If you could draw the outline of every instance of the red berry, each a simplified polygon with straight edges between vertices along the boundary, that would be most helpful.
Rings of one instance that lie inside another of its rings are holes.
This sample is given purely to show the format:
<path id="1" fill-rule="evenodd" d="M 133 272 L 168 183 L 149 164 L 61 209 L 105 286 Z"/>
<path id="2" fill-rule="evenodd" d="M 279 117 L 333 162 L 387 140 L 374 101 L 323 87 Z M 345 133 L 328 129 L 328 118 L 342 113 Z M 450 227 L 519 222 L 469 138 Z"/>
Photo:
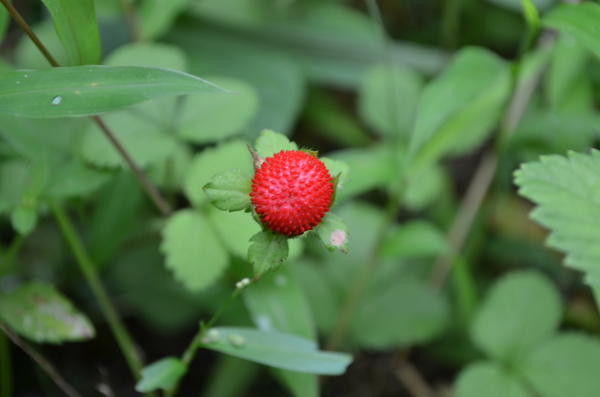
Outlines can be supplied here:
<path id="1" fill-rule="evenodd" d="M 330 206 L 333 194 L 333 186 L 332 179 L 324 163 L 312 155 L 301 151 L 282 151 L 266 159 L 257 170 L 252 181 L 251 201 L 262 222 L 272 231 L 292 237 L 303 233 L 318 225 Z"/>

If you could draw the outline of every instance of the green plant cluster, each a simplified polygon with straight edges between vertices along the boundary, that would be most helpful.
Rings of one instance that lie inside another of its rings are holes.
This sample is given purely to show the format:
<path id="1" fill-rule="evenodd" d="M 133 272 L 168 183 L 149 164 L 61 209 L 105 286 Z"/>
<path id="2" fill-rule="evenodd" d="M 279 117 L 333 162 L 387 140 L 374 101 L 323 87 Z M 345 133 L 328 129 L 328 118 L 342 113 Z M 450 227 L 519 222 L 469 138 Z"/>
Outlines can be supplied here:
<path id="1" fill-rule="evenodd" d="M 409 1 L 275 0 L 46 0 L 25 2 L 0 1 L 0 397 L 34 395 L 94 396 L 100 383 L 104 395 L 296 396 L 382 395 L 441 396 L 451 390 L 456 397 L 597 397 L 600 393 L 600 153 L 594 149 L 600 136 L 600 3 L 588 0 L 569 4 L 551 0 Z M 260 227 L 249 202 L 254 158 L 301 148 L 319 152 L 336 185 L 335 201 L 321 223 L 305 235 L 290 239 Z M 330 238 L 341 230 L 345 239 Z"/>

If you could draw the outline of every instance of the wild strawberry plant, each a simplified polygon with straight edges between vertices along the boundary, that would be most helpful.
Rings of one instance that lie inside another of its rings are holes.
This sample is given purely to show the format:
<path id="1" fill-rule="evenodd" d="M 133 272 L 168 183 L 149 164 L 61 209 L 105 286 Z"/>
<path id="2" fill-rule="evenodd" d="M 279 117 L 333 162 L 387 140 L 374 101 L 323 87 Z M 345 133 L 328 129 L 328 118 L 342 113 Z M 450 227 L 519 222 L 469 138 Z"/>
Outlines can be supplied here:
<path id="1" fill-rule="evenodd" d="M 456 397 L 596 397 L 600 379 L 594 372 L 600 365 L 598 181 L 600 177 L 597 144 L 599 117 L 600 6 L 596 0 L 579 2 L 486 0 L 478 2 L 382 2 L 226 0 L 120 1 L 46 0 L 23 3 L 0 0 L 0 247 L 0 396 L 40 394 L 95 395 L 199 395 L 207 396 L 284 395 L 446 395 L 450 389 Z"/>

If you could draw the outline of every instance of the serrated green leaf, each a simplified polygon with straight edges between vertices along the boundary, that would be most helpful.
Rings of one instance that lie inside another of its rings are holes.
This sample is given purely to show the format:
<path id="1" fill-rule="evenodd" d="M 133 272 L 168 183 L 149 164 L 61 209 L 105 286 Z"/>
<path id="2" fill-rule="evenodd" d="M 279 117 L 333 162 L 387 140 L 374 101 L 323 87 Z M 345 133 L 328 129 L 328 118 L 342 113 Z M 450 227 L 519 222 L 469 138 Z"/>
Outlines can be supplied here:
<path id="1" fill-rule="evenodd" d="M 65 297 L 51 285 L 35 282 L 31 282 L 22 286 L 8 294 L 0 297 L 0 317 L 10 328 L 23 337 L 39 343 L 50 343 L 59 344 L 63 342 L 86 340 L 94 337 L 95 333 L 94 327 L 87 317 L 75 309 L 69 300 Z"/>
<path id="2" fill-rule="evenodd" d="M 256 222 L 250 213 L 244 212 L 227 212 L 219 210 L 210 206 L 207 210 L 207 216 L 213 226 L 220 237 L 221 240 L 231 253 L 241 258 L 246 258 L 251 237 L 256 234 L 260 227 Z"/>
<path id="3" fill-rule="evenodd" d="M 211 328 L 211 332 L 216 337 L 211 342 L 203 343 L 203 347 L 270 366 L 299 372 L 330 375 L 338 375 L 343 373 L 353 358 L 349 354 L 317 351 L 317 343 L 297 336 L 272 331 L 264 332 L 249 328 L 225 327 Z"/>
<path id="4" fill-rule="evenodd" d="M 135 390 L 143 393 L 161 389 L 166 390 L 176 384 L 182 376 L 186 373 L 187 369 L 179 359 L 174 357 L 166 357 L 145 367 L 141 371 L 142 377 L 135 386 Z"/>
<path id="5" fill-rule="evenodd" d="M 145 0 L 140 3 L 138 16 L 139 26 L 139 34 L 142 40 L 151 40 L 166 34 L 176 18 L 188 5 L 192 1 L 188 0 L 171 0 L 167 1 L 161 0 Z"/>
<path id="6" fill-rule="evenodd" d="M 228 92 L 200 78 L 181 72 L 167 69 L 140 67 L 114 67 L 93 65 L 26 71 L 17 71 L 0 74 L 0 113 L 10 114 L 25 117 L 63 117 L 92 115 L 120 109 L 154 98 L 204 92 L 225 93 Z"/>
<path id="7" fill-rule="evenodd" d="M 255 146 L 256 154 L 261 157 L 264 158 L 270 157 L 283 150 L 298 150 L 297 145 L 289 140 L 285 135 L 269 130 L 262 130 L 259 137 L 256 141 Z"/>
<path id="8" fill-rule="evenodd" d="M 423 85 L 423 78 L 417 73 L 409 68 L 398 65 L 377 65 L 367 70 L 359 91 L 358 111 L 362 118 L 381 135 L 407 137 L 411 131 L 419 96 Z"/>
<path id="9" fill-rule="evenodd" d="M 57 34 L 68 53 L 72 66 L 78 65 L 97 64 L 100 62 L 101 54 L 100 38 L 94 10 L 94 5 L 92 0 L 42 0 L 46 6 L 52 18 Z"/>
<path id="10" fill-rule="evenodd" d="M 503 367 L 491 362 L 481 362 L 470 365 L 460 373 L 455 386 L 455 391 L 456 397 L 533 397 L 515 376 L 508 372 Z"/>
<path id="11" fill-rule="evenodd" d="M 562 311 L 560 298 L 554 287 L 546 278 L 535 272 L 515 272 L 503 278 L 495 284 L 484 301 L 475 317 L 471 331 L 472 336 L 477 345 L 490 356 L 508 363 L 516 363 L 537 344 L 550 337 L 556 330 L 560 322 Z"/>
<path id="12" fill-rule="evenodd" d="M 341 218 L 331 212 L 327 212 L 319 224 L 313 229 L 319 239 L 328 250 L 333 251 L 337 249 L 345 253 L 348 251 L 348 232 L 347 227 Z"/>
<path id="13" fill-rule="evenodd" d="M 600 230 L 594 220 L 600 219 L 600 192 L 598 188 L 598 179 L 600 175 L 600 152 L 592 150 L 591 154 L 582 154 L 570 152 L 567 158 L 558 155 L 542 156 L 539 161 L 523 164 L 515 174 L 515 182 L 520 188 L 519 193 L 538 205 L 531 214 L 532 219 L 549 229 L 551 233 L 547 241 L 548 245 L 566 253 L 565 264 L 581 270 L 598 271 L 600 260 Z"/>
<path id="14" fill-rule="evenodd" d="M 444 72 L 426 86 L 420 98 L 416 119 L 408 152 L 412 158 L 412 162 L 419 165 L 434 163 L 438 159 L 448 154 L 455 154 L 468 152 L 483 141 L 497 120 L 510 91 L 510 72 L 507 64 L 495 55 L 481 48 L 467 47 L 456 54 L 453 60 Z"/>
<path id="15" fill-rule="evenodd" d="M 23 236 L 27 236 L 34 230 L 38 220 L 37 213 L 36 209 L 29 206 L 18 206 L 11 211 L 10 216 L 11 222 L 13 229 Z"/>
<path id="16" fill-rule="evenodd" d="M 286 236 L 268 231 L 261 231 L 253 236 L 250 240 L 251 244 L 248 250 L 248 261 L 252 264 L 255 276 L 260 276 L 270 270 L 276 271 L 287 258 L 289 249 Z"/>
<path id="17" fill-rule="evenodd" d="M 195 143 L 204 143 L 218 141 L 242 132 L 244 128 L 252 119 L 259 107 L 259 100 L 255 89 L 250 85 L 240 80 L 220 77 L 208 77 L 212 83 L 232 91 L 231 95 L 214 96 L 207 93 L 194 95 L 187 98 L 180 110 L 176 127 L 177 135 L 183 139 Z"/>
<path id="18" fill-rule="evenodd" d="M 252 178 L 245 173 L 239 170 L 231 170 L 215 174 L 209 182 L 202 188 L 206 194 L 211 200 L 211 204 L 217 208 L 224 211 L 235 211 L 246 210 L 251 207 L 250 194 L 252 187 Z"/>
<path id="19" fill-rule="evenodd" d="M 545 15 L 542 22 L 546 26 L 554 28 L 569 34 L 579 41 L 600 57 L 600 35 L 598 31 L 598 22 L 600 19 L 600 5 L 589 1 L 585 1 L 578 4 L 561 4 L 555 7 Z"/>
<path id="20" fill-rule="evenodd" d="M 315 327 L 306 298 L 288 267 L 283 267 L 275 273 L 267 273 L 261 278 L 260 282 L 255 284 L 250 288 L 244 290 L 243 295 L 245 305 L 249 311 L 256 327 L 263 331 L 276 331 L 293 334 L 309 339 L 314 340 L 316 336 Z M 317 397 L 317 378 L 313 375 L 278 369 L 272 369 L 276 378 L 296 396 L 307 397 Z"/>
<path id="21" fill-rule="evenodd" d="M 191 210 L 180 210 L 169 218 L 162 232 L 163 239 L 160 247 L 166 258 L 166 265 L 174 274 L 175 278 L 185 285 L 189 290 L 194 292 L 202 290 L 215 282 L 225 269 L 228 263 L 228 254 L 215 234 L 215 232 L 202 213 Z"/>
<path id="22" fill-rule="evenodd" d="M 538 393 L 545 397 L 589 397 L 595 395 L 600 388 L 600 378 L 597 370 L 600 366 L 600 342 L 596 339 L 583 335 L 571 333 L 566 333 L 555 337 L 540 345 L 520 362 L 518 366 L 519 372 Z"/>
<path id="23" fill-rule="evenodd" d="M 208 183 L 215 173 L 221 172 L 232 169 L 240 170 L 250 175 L 254 174 L 251 155 L 248 150 L 247 144 L 241 140 L 234 140 L 221 143 L 213 148 L 206 149 L 195 156 L 185 178 L 184 185 L 184 190 L 187 197 L 195 206 L 200 206 L 209 202 L 209 199 L 202 189 Z"/>
<path id="24" fill-rule="evenodd" d="M 427 221 L 423 220 L 418 220 L 402 224 L 391 232 L 385 240 L 381 248 L 380 255 L 384 258 L 402 259 L 407 258 L 435 257 L 449 252 L 450 249 L 445 236 L 438 227 Z"/>
<path id="25" fill-rule="evenodd" d="M 443 296 L 439 292 L 419 281 L 413 280 L 404 280 L 389 284 L 384 288 L 378 288 L 371 290 L 364 295 L 352 318 L 349 333 L 354 341 L 363 347 L 378 349 L 386 349 L 401 345 L 408 345 L 426 342 L 440 334 L 449 320 L 449 307 Z M 372 324 L 377 324 L 376 328 Z"/>

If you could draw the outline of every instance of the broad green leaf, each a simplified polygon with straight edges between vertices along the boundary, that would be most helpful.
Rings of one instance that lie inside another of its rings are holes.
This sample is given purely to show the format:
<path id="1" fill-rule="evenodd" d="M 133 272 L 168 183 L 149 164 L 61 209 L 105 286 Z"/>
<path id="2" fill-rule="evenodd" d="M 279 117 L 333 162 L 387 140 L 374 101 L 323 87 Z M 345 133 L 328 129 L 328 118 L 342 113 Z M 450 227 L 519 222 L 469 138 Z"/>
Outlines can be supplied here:
<path id="1" fill-rule="evenodd" d="M 187 141 L 195 143 L 204 143 L 222 140 L 230 136 L 243 132 L 245 126 L 251 121 L 259 107 L 259 99 L 255 89 L 247 83 L 237 79 L 218 77 L 209 77 L 211 82 L 231 91 L 232 95 L 224 95 L 216 96 L 208 94 L 198 94 L 186 98 L 178 116 L 175 128 L 179 137 Z"/>
<path id="2" fill-rule="evenodd" d="M 191 0 L 145 0 L 140 3 L 138 16 L 139 26 L 139 34 L 142 40 L 151 40 L 166 34 L 179 13 L 185 10 Z"/>
<path id="3" fill-rule="evenodd" d="M 572 333 L 568 333 L 554 337 L 539 346 L 521 361 L 518 365 L 519 372 L 536 391 L 540 395 L 546 397 L 589 397 L 595 395 L 600 388 L 600 378 L 597 373 L 600 366 L 600 343 L 597 338 Z"/>
<path id="4" fill-rule="evenodd" d="M 298 146 L 293 142 L 292 142 L 284 135 L 271 130 L 262 130 L 259 137 L 257 139 L 255 145 L 256 154 L 260 157 L 265 158 L 270 157 L 283 150 L 298 150 Z"/>
<path id="5" fill-rule="evenodd" d="M 277 331 L 292 334 L 313 340 L 316 336 L 315 327 L 306 298 L 303 292 L 299 287 L 294 276 L 286 266 L 273 273 L 264 274 L 260 282 L 243 291 L 244 301 L 257 328 L 263 331 Z M 317 396 L 317 378 L 313 375 L 278 369 L 273 369 L 274 374 L 295 396 L 302 397 Z"/>
<path id="6" fill-rule="evenodd" d="M 72 66 L 78 65 L 95 64 L 100 63 L 101 51 L 100 38 L 94 10 L 93 0 L 42 0 L 46 6 L 52 18 L 57 34 L 69 55 Z"/>
<path id="7" fill-rule="evenodd" d="M 484 301 L 475 317 L 471 330 L 472 336 L 477 345 L 490 356 L 508 363 L 516 363 L 520 360 L 539 343 L 550 337 L 557 330 L 562 314 L 562 309 L 559 295 L 551 283 L 543 276 L 534 272 L 515 272 L 503 278 L 495 284 Z"/>
<path id="8" fill-rule="evenodd" d="M 600 35 L 598 29 L 598 22 L 600 19 L 600 4 L 586 1 L 578 4 L 561 4 L 555 7 L 543 17 L 543 25 L 568 33 L 600 57 Z"/>
<path id="9" fill-rule="evenodd" d="M 270 270 L 274 271 L 278 269 L 287 258 L 289 250 L 287 237 L 283 235 L 274 233 L 270 231 L 261 231 L 253 236 L 250 240 L 250 246 L 248 250 L 248 260 L 252 265 L 255 276 L 260 276 Z"/>
<path id="10" fill-rule="evenodd" d="M 349 333 L 353 341 L 366 348 L 385 350 L 397 346 L 405 346 L 427 342 L 442 332 L 449 319 L 449 307 L 443 296 L 438 292 L 420 281 L 412 280 L 402 280 L 390 283 L 384 288 L 373 289 L 364 295 L 352 318 Z"/>
<path id="11" fill-rule="evenodd" d="M 206 194 L 211 200 L 211 204 L 217 208 L 224 211 L 237 211 L 250 209 L 251 205 L 249 195 L 252 188 L 252 178 L 244 172 L 237 170 L 231 170 L 215 174 L 209 182 L 202 188 Z"/>
<path id="12" fill-rule="evenodd" d="M 459 375 L 455 385 L 455 393 L 456 397 L 533 397 L 519 381 L 517 377 L 513 375 L 504 368 L 495 363 L 489 362 L 479 362 L 466 367 Z"/>
<path id="13" fill-rule="evenodd" d="M 352 359 L 350 355 L 339 353 L 319 351 L 315 342 L 296 336 L 272 331 L 264 332 L 249 328 L 223 327 L 209 329 L 210 340 L 203 341 L 202 346 L 206 348 L 270 366 L 299 372 L 329 375 L 338 375 L 344 373 Z"/>
<path id="14" fill-rule="evenodd" d="M 23 285 L 9 294 L 0 297 L 0 319 L 18 334 L 26 338 L 39 343 L 50 343 L 59 344 L 63 342 L 86 340 L 94 337 L 95 333 L 94 327 L 87 317 L 75 309 L 69 300 L 65 297 L 51 285 L 34 282 Z"/>
<path id="15" fill-rule="evenodd" d="M 191 210 L 180 210 L 169 218 L 162 232 L 163 239 L 160 247 L 166 258 L 166 265 L 174 274 L 175 278 L 185 285 L 189 290 L 194 292 L 199 291 L 211 285 L 218 279 L 225 269 L 228 263 L 228 254 L 217 237 L 214 230 L 202 213 Z"/>
<path id="16" fill-rule="evenodd" d="M 550 66 L 546 75 L 545 83 L 546 88 L 545 91 L 551 106 L 555 110 L 564 102 L 568 92 L 581 74 L 584 74 L 585 67 L 589 60 L 589 51 L 571 35 L 564 33 L 560 33 L 556 41 Z"/>
<path id="17" fill-rule="evenodd" d="M 30 206 L 25 206 L 21 205 L 23 206 L 18 206 L 11 211 L 10 216 L 11 221 L 13 229 L 23 236 L 27 236 L 34 230 L 38 220 L 36 209 Z"/>
<path id="18" fill-rule="evenodd" d="M 144 393 L 160 389 L 166 390 L 175 385 L 186 372 L 188 370 L 179 359 L 174 357 L 166 357 L 143 368 L 141 371 L 142 378 L 137 383 L 135 387 L 136 391 Z"/>
<path id="19" fill-rule="evenodd" d="M 97 265 L 102 266 L 107 262 L 131 232 L 134 226 L 143 197 L 142 187 L 132 173 L 127 171 L 122 171 L 117 174 L 95 194 L 95 204 L 91 210 L 89 222 L 86 226 L 89 234 L 89 250 Z"/>
<path id="20" fill-rule="evenodd" d="M 202 206 L 210 201 L 209 197 L 204 193 L 203 188 L 216 173 L 222 172 L 233 169 L 239 170 L 249 175 L 254 175 L 253 163 L 251 155 L 245 142 L 241 140 L 233 140 L 218 144 L 216 147 L 206 149 L 195 156 L 185 178 L 184 185 L 184 190 L 187 197 L 195 206 Z"/>
<path id="21" fill-rule="evenodd" d="M 122 45 L 111 52 L 104 61 L 104 64 L 108 66 L 137 66 L 161 68 L 171 69 L 181 71 L 187 71 L 188 67 L 187 57 L 184 51 L 177 46 L 163 43 L 147 42 L 137 42 Z"/>
<path id="22" fill-rule="evenodd" d="M 91 168 L 79 160 L 71 160 L 61 165 L 52 175 L 47 187 L 43 192 L 43 197 L 62 198 L 77 196 L 82 196 L 94 192 L 107 182 L 112 176 L 112 174 Z"/>
<path id="23" fill-rule="evenodd" d="M 59 39 L 51 19 L 47 18 L 45 21 L 37 25 L 33 26 L 33 31 L 49 52 L 51 53 L 58 64 L 64 66 L 69 65 L 70 60 L 69 55 Z M 19 41 L 15 50 L 15 63 L 16 69 L 42 69 L 51 67 L 51 65 L 28 36 L 23 35 Z"/>
<path id="24" fill-rule="evenodd" d="M 242 258 L 246 258 L 251 237 L 259 231 L 260 227 L 256 222 L 251 214 L 246 212 L 225 212 L 209 206 L 207 213 L 208 218 L 214 227 L 222 242 L 232 254 Z"/>
<path id="25" fill-rule="evenodd" d="M 327 212 L 319 224 L 313 229 L 319 239 L 327 249 L 333 252 L 337 249 L 345 253 L 348 251 L 348 230 L 343 220 L 336 215 L 330 212 Z"/>
<path id="26" fill-rule="evenodd" d="M 458 52 L 449 66 L 434 80 L 425 87 L 419 101 L 416 119 L 408 152 L 412 157 L 412 162 L 420 165 L 432 163 L 444 155 L 468 152 L 483 141 L 497 121 L 510 90 L 510 72 L 507 64 L 495 55 L 481 48 L 469 47 Z"/>
<path id="27" fill-rule="evenodd" d="M 0 74 L 0 113 L 26 117 L 59 117 L 92 115 L 120 109 L 154 98 L 203 92 L 225 93 L 228 92 L 200 78 L 181 72 L 166 69 L 139 67 L 78 66 L 29 71 L 17 71 Z"/>
<path id="28" fill-rule="evenodd" d="M 346 149 L 331 153 L 329 156 L 335 160 L 342 161 L 348 165 L 351 172 L 349 179 L 341 188 L 336 191 L 336 201 L 342 202 L 375 188 L 387 186 L 397 179 L 398 173 L 397 165 L 394 156 L 389 147 L 379 145 L 364 149 Z"/>
<path id="29" fill-rule="evenodd" d="M 419 96 L 423 85 L 423 79 L 419 74 L 409 68 L 396 65 L 392 67 L 388 65 L 377 65 L 367 71 L 359 91 L 358 111 L 362 118 L 378 133 L 385 136 L 394 136 L 407 137 L 411 131 Z"/>
<path id="30" fill-rule="evenodd" d="M 167 189 L 165 190 L 181 191 L 184 183 L 185 176 L 192 162 L 192 149 L 186 143 L 178 142 L 172 153 L 162 162 L 154 164 L 148 171 L 148 175 L 153 182 L 158 186 Z"/>
<path id="31" fill-rule="evenodd" d="M 140 122 L 140 118 L 133 112 L 124 111 L 111 113 L 103 116 L 103 121 L 111 130 L 113 134 L 139 167 L 144 167 L 164 161 L 176 150 L 176 140 L 171 136 L 162 132 L 160 124 L 154 124 L 150 126 L 146 123 Z M 82 144 L 82 154 L 86 160 L 100 167 L 106 167 L 127 169 L 128 165 L 103 132 L 96 124 L 92 124 L 85 133 Z"/>
<path id="32" fill-rule="evenodd" d="M 547 245 L 566 253 L 565 264 L 581 270 L 598 272 L 600 256 L 600 230 L 593 220 L 600 219 L 600 197 L 597 186 L 600 175 L 600 152 L 593 150 L 589 155 L 570 152 L 567 158 L 558 155 L 542 156 L 539 161 L 523 164 L 515 174 L 515 182 L 520 188 L 519 193 L 537 204 L 530 217 L 551 231 L 547 241 Z"/>
<path id="33" fill-rule="evenodd" d="M 380 255 L 384 258 L 402 259 L 407 258 L 435 257 L 449 252 L 449 247 L 445 236 L 438 227 L 427 221 L 423 220 L 418 220 L 405 223 L 400 225 L 391 232 L 385 240 L 381 248 Z"/>

